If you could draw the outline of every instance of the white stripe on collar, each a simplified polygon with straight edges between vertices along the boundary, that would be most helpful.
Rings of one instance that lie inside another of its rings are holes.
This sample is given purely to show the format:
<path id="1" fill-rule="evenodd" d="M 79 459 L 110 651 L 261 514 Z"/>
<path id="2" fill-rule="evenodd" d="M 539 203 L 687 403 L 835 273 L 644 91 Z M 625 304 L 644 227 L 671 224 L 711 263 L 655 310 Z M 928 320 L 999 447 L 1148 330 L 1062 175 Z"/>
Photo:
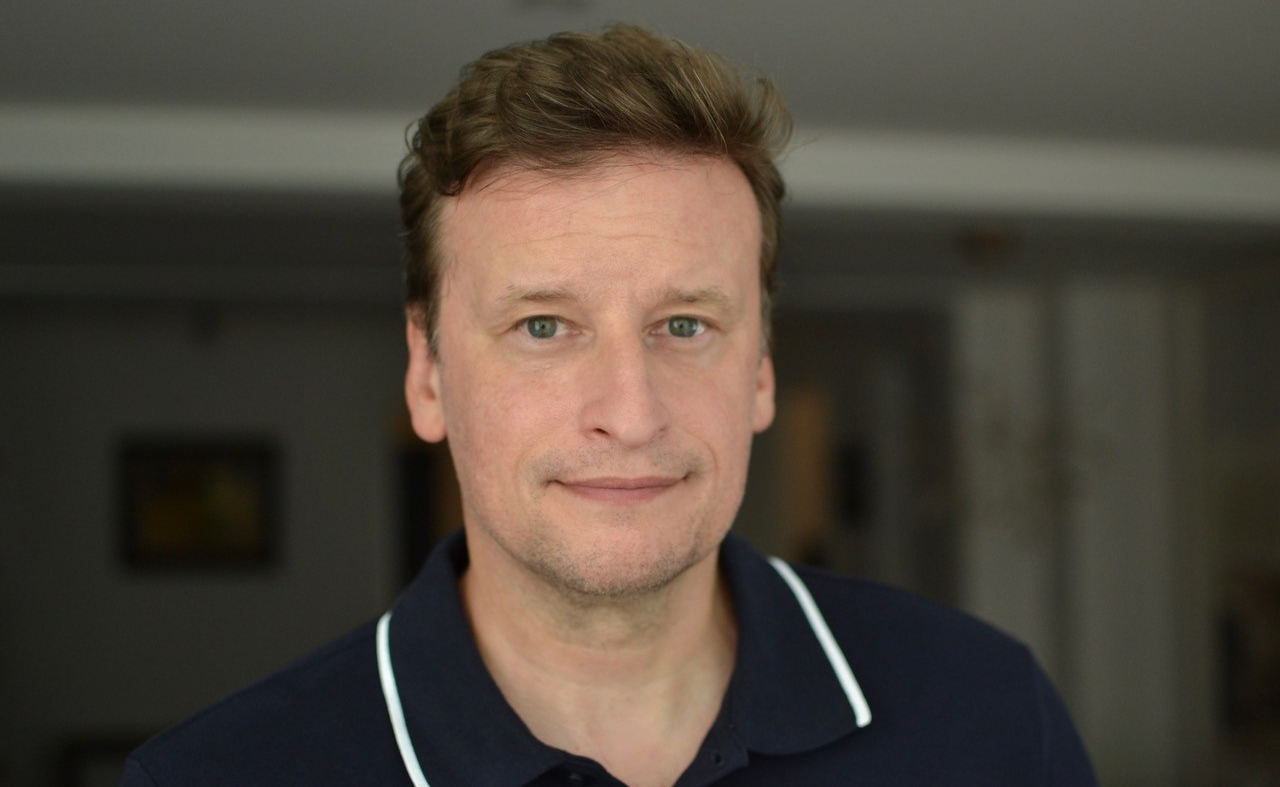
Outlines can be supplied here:
<path id="1" fill-rule="evenodd" d="M 422 770 L 408 732 L 392 665 L 389 642 L 389 627 L 392 613 L 388 610 L 380 619 L 377 626 L 377 658 L 381 685 L 396 741 L 407 772 L 415 787 L 430 787 Z"/>
<path id="2" fill-rule="evenodd" d="M 786 562 L 777 557 L 770 557 L 769 562 L 789 586 L 796 598 L 824 652 L 854 712 L 856 723 L 859 728 L 866 727 L 871 721 L 871 711 L 845 656 L 831 632 L 823 616 L 804 583 Z"/>

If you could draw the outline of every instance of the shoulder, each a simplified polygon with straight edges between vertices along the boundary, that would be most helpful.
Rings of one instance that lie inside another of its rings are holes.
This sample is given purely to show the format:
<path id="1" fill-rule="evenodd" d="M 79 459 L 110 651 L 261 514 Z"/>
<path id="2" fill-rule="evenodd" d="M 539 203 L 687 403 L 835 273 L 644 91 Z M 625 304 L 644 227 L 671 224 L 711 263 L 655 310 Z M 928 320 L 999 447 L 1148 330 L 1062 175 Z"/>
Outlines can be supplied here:
<path id="1" fill-rule="evenodd" d="M 953 607 L 892 587 L 797 564 L 790 567 L 772 558 L 773 566 L 741 540 L 726 540 L 722 558 L 740 611 L 751 631 L 765 632 L 767 641 L 811 640 L 798 595 L 809 595 L 864 688 L 894 698 L 906 693 L 919 694 L 934 686 L 958 683 L 988 687 L 995 683 L 1011 694 L 1031 688 L 1035 664 L 1027 648 L 1013 638 Z M 802 587 L 787 589 L 793 570 Z"/>
<path id="2" fill-rule="evenodd" d="M 867 732 L 886 751 L 927 753 L 929 762 L 959 764 L 978 778 L 969 783 L 1096 784 L 1086 754 L 1055 689 L 1027 647 L 1012 637 L 958 609 L 898 589 L 801 567 L 797 569 L 849 662 L 873 712 L 874 721 Z"/>
<path id="3" fill-rule="evenodd" d="M 372 754 L 395 748 L 378 681 L 372 622 L 218 702 L 142 745 L 130 758 L 125 784 L 187 785 L 322 784 L 353 783 L 368 777 Z"/>
<path id="4" fill-rule="evenodd" d="M 958 670 L 974 668 L 986 671 L 1007 663 L 1030 665 L 1032 659 L 1026 647 L 1014 638 L 969 614 L 947 605 L 903 590 L 868 581 L 841 576 L 813 568 L 795 567 L 838 640 L 866 658 L 890 653 L 897 662 L 919 662 L 935 668 L 942 662 L 948 668 Z"/>

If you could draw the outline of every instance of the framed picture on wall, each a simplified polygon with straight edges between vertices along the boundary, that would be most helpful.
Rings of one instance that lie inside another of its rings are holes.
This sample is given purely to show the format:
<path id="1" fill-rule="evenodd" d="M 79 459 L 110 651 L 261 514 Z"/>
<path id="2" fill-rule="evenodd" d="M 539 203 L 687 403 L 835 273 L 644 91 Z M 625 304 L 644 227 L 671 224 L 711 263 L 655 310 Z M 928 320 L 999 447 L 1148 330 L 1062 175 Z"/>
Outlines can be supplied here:
<path id="1" fill-rule="evenodd" d="M 276 557 L 278 521 L 278 452 L 270 438 L 166 437 L 124 439 L 119 450 L 120 533 L 124 562 L 135 569 L 208 568 L 253 568 L 269 566 Z"/>

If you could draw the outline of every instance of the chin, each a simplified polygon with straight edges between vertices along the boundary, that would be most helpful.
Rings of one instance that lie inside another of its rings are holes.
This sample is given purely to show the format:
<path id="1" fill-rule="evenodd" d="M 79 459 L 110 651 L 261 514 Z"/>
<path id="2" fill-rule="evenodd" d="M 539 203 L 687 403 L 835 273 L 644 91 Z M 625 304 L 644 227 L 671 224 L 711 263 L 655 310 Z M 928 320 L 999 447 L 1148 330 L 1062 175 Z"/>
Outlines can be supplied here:
<path id="1" fill-rule="evenodd" d="M 589 599 L 621 599 L 644 596 L 661 590 L 706 558 L 714 545 L 709 550 L 705 538 L 696 537 L 684 544 L 644 545 L 613 544 L 600 545 L 584 550 L 577 550 L 543 540 L 534 548 L 525 553 L 521 561 L 542 579 L 573 596 Z"/>

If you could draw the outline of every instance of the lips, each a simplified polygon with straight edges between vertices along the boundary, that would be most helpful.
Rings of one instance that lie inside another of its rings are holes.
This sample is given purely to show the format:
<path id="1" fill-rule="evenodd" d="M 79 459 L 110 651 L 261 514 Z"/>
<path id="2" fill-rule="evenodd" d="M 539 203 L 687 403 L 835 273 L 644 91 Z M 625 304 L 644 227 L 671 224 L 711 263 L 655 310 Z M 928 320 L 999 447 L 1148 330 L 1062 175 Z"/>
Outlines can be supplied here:
<path id="1" fill-rule="evenodd" d="M 642 477 L 603 477 L 568 480 L 558 480 L 554 482 L 570 493 L 585 498 L 602 502 L 644 502 L 655 498 L 672 489 L 684 479 L 679 477 L 659 476 L 646 476 Z"/>

